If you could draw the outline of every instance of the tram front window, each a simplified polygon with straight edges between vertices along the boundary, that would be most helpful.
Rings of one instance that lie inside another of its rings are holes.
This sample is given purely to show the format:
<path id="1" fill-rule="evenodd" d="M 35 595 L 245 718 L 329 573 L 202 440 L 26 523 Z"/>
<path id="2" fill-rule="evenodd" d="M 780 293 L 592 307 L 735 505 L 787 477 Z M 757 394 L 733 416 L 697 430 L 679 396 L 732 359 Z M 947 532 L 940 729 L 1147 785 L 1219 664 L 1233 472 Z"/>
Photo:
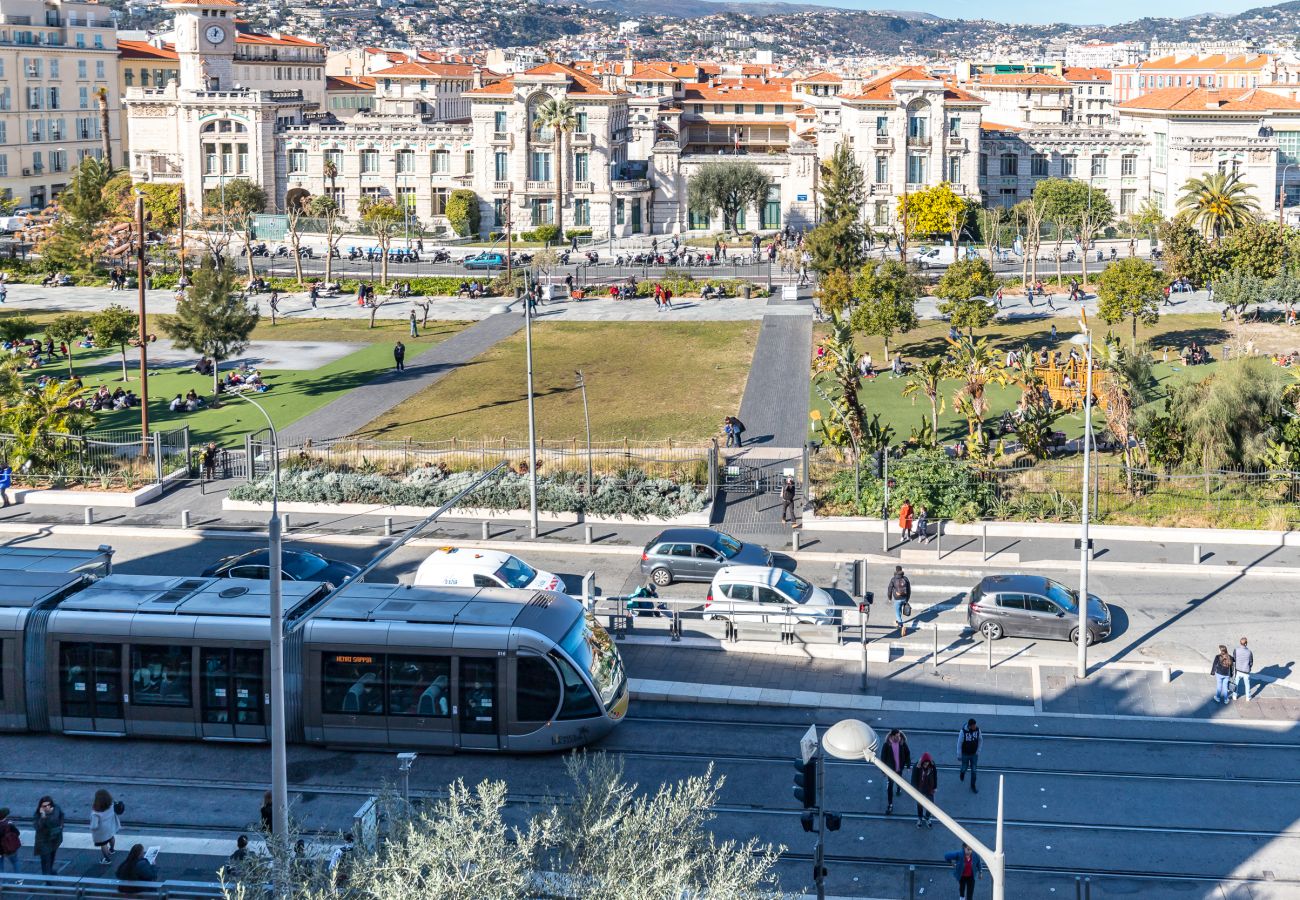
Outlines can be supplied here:
<path id="1" fill-rule="evenodd" d="M 610 636 L 590 612 L 586 612 L 575 623 L 560 643 L 561 648 L 590 676 L 604 706 L 608 708 L 624 687 L 626 680 L 621 658 Z"/>

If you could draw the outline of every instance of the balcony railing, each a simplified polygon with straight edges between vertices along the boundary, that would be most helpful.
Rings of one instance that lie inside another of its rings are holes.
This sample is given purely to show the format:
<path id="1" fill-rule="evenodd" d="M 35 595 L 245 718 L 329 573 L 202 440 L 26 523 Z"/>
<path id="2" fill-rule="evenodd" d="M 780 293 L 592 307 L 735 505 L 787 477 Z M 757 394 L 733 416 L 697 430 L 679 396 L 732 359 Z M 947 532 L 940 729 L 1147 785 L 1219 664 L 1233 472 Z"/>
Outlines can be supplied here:
<path id="1" fill-rule="evenodd" d="M 576 194 L 591 194 L 594 190 L 594 184 L 590 181 L 575 181 L 572 186 L 572 192 Z"/>
<path id="2" fill-rule="evenodd" d="M 907 146 L 912 147 L 929 147 L 931 143 L 929 136 L 923 135 L 909 135 L 907 138 Z"/>
<path id="3" fill-rule="evenodd" d="M 526 191 L 531 193 L 534 192 L 553 192 L 555 189 L 555 184 L 553 180 L 530 180 L 526 181 Z"/>
<path id="4" fill-rule="evenodd" d="M 649 179 L 643 178 L 636 179 L 628 179 L 613 181 L 613 188 L 616 193 L 638 193 L 649 191 L 651 186 Z"/>
<path id="5" fill-rule="evenodd" d="M 493 191 L 497 193 L 505 193 L 512 187 L 512 182 L 508 180 L 498 180 L 493 182 Z"/>
<path id="6" fill-rule="evenodd" d="M 886 148 L 892 147 L 893 143 L 892 137 L 886 134 L 876 134 L 874 138 L 875 147 Z"/>

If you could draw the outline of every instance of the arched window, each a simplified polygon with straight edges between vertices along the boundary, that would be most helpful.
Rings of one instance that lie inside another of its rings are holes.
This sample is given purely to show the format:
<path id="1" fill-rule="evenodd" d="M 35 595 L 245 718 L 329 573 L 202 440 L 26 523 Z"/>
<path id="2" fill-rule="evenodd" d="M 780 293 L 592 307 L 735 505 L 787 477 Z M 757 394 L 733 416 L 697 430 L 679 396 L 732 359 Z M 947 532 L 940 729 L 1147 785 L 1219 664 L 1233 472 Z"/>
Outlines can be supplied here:
<path id="1" fill-rule="evenodd" d="M 201 130 L 203 134 L 220 133 L 224 134 L 237 133 L 246 133 L 247 129 L 244 124 L 227 119 L 223 119 L 210 122 L 204 125 Z"/>
<path id="2" fill-rule="evenodd" d="M 919 143 L 929 141 L 929 103 L 923 100 L 918 100 L 910 104 L 907 111 L 908 123 L 908 141 Z"/>
<path id="3" fill-rule="evenodd" d="M 527 120 L 529 136 L 541 142 L 549 142 L 554 140 L 554 131 L 551 127 L 536 129 L 535 122 L 539 108 L 552 98 L 544 93 L 539 93 L 529 99 L 527 108 L 528 114 Z"/>

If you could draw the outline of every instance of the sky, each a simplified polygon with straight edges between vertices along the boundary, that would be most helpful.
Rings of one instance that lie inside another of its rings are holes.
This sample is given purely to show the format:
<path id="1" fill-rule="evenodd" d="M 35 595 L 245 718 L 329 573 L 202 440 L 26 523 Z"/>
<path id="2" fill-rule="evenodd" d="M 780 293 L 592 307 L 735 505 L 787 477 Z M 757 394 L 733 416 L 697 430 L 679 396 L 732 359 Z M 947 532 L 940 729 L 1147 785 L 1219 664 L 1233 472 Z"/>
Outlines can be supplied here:
<path id="1" fill-rule="evenodd" d="M 981 0 L 977 3 L 966 0 L 884 0 L 878 3 L 867 0 L 799 0 L 843 8 L 917 10 L 948 18 L 987 19 L 1016 23 L 1033 23 L 1066 22 L 1082 24 L 1116 24 L 1144 16 L 1159 17 L 1184 17 L 1209 12 L 1233 14 L 1252 8 L 1270 5 L 1269 0 L 1204 0 L 1204 4 L 1185 0 L 1150 0 L 1137 4 L 1129 0 L 1092 0 L 1086 3 L 1047 3 L 1028 0 Z"/>

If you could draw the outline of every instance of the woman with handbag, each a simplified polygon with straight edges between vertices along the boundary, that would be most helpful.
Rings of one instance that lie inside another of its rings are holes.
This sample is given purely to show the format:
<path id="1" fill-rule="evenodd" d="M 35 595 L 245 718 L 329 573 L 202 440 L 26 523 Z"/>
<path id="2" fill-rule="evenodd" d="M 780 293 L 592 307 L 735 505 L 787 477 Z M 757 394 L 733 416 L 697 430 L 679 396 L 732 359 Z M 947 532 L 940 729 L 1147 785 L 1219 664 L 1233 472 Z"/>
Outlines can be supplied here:
<path id="1" fill-rule="evenodd" d="M 120 831 L 121 823 L 119 817 L 125 806 L 119 801 L 115 803 L 110 793 L 105 789 L 100 789 L 95 793 L 92 805 L 92 812 L 89 823 L 92 840 L 101 853 L 101 865 L 111 864 L 115 849 L 115 836 Z"/>

